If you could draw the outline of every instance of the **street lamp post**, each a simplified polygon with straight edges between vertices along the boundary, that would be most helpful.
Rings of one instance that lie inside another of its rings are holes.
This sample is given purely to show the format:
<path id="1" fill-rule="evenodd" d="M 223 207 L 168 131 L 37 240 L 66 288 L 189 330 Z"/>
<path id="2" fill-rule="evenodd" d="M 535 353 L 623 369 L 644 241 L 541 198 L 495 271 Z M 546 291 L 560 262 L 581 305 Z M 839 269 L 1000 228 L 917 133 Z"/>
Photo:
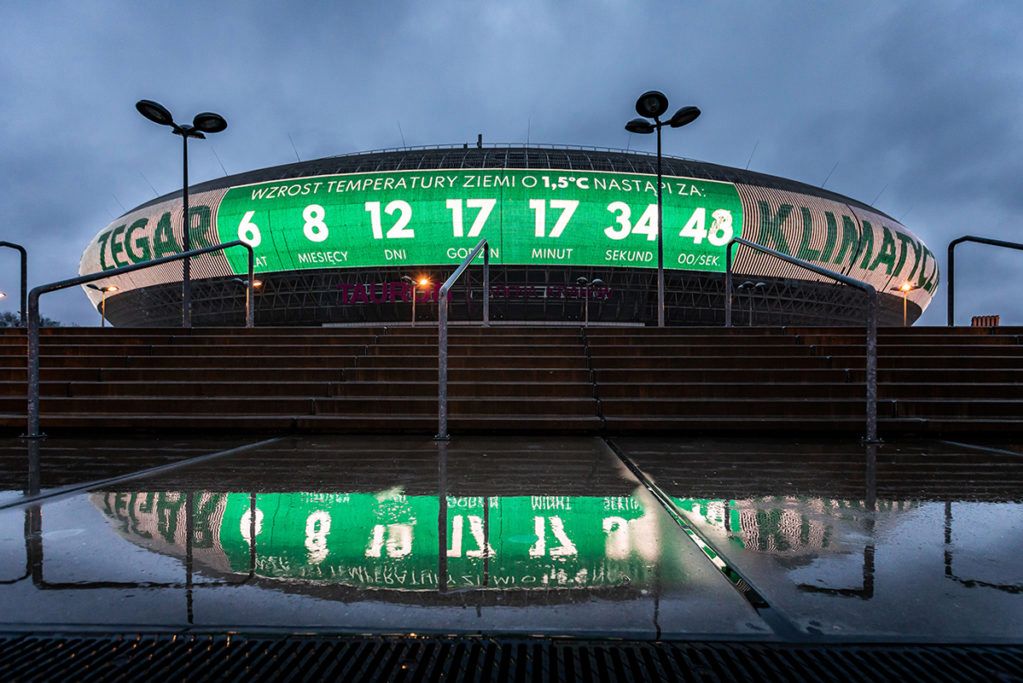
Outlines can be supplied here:
<path id="1" fill-rule="evenodd" d="M 87 284 L 86 286 L 93 290 L 101 292 L 102 296 L 101 303 L 101 328 L 105 328 L 105 323 L 106 319 L 105 312 L 105 304 L 108 293 L 113 293 L 118 291 L 119 289 L 116 285 L 112 285 L 100 287 L 93 284 Z"/>
<path id="2" fill-rule="evenodd" d="M 908 327 L 908 293 L 917 289 L 920 289 L 920 287 L 909 282 L 905 282 L 900 286 L 892 289 L 889 291 L 897 292 L 901 292 L 903 296 L 903 327 Z"/>
<path id="3" fill-rule="evenodd" d="M 576 281 L 578 285 L 584 289 L 585 302 L 584 307 L 584 326 L 588 326 L 588 311 L 591 292 L 593 287 L 600 287 L 604 285 L 604 283 L 600 278 L 595 278 L 591 280 L 585 277 L 579 277 Z"/>
<path id="4" fill-rule="evenodd" d="M 182 251 L 186 252 L 191 250 L 190 225 L 188 194 L 188 138 L 206 139 L 205 133 L 217 133 L 226 129 L 228 123 L 221 115 L 211 112 L 203 112 L 196 115 L 191 125 L 180 125 L 174 122 L 172 114 L 162 105 L 152 100 L 141 100 L 136 103 L 136 108 L 145 118 L 158 124 L 171 127 L 173 134 L 182 136 L 183 146 L 183 217 L 182 221 L 183 237 Z M 191 292 L 190 259 L 186 257 L 183 261 L 182 286 L 182 325 L 186 328 L 191 328 Z"/>
<path id="5" fill-rule="evenodd" d="M 738 286 L 738 290 L 748 289 L 748 326 L 752 327 L 753 323 L 753 298 L 756 290 L 760 290 L 763 291 L 766 287 L 766 283 L 760 282 L 745 281 Z"/>
<path id="6" fill-rule="evenodd" d="M 430 280 L 424 276 L 422 276 L 417 280 L 409 276 L 402 276 L 402 281 L 410 284 L 412 289 L 411 326 L 415 328 L 416 322 L 416 302 L 418 290 L 419 287 L 427 288 L 430 284 Z"/>
<path id="7" fill-rule="evenodd" d="M 668 98 L 660 91 L 647 91 L 636 101 L 636 111 L 642 118 L 637 118 L 628 122 L 625 127 L 630 133 L 647 134 L 656 132 L 657 144 L 657 241 L 658 263 L 657 284 L 658 304 L 658 327 L 665 327 L 665 290 L 663 250 L 662 205 L 662 159 L 661 128 L 665 125 L 675 128 L 685 126 L 700 116 L 700 108 L 693 106 L 687 106 L 680 109 L 666 122 L 659 119 L 668 109 Z M 651 117 L 654 122 L 650 122 Z"/>
<path id="8" fill-rule="evenodd" d="M 24 246 L 12 242 L 4 241 L 0 241 L 0 248 L 9 248 L 18 251 L 20 256 L 20 325 L 27 327 L 27 295 L 28 291 L 27 286 L 27 252 Z"/>
<path id="9" fill-rule="evenodd" d="M 251 291 L 248 287 L 249 283 L 247 279 L 237 278 L 230 278 L 231 282 L 242 284 L 246 288 L 245 293 L 245 318 L 247 327 L 254 327 L 254 302 L 252 299 L 252 291 L 257 290 L 262 287 L 263 283 L 261 280 L 253 278 Z"/>

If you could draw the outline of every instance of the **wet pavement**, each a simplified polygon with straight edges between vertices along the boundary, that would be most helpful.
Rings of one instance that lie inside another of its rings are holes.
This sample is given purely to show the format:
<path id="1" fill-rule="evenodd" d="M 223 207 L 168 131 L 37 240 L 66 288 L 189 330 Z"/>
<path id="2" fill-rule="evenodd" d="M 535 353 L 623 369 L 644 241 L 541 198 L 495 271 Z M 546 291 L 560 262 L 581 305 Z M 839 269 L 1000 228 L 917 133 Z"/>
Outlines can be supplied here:
<path id="1" fill-rule="evenodd" d="M 676 438 L 457 438 L 445 445 L 423 438 L 292 437 L 84 490 L 24 503 L 15 440 L 0 445 L 5 471 L 0 492 L 0 597 L 4 629 L 119 628 L 319 630 L 365 633 L 522 634 L 769 640 L 924 640 L 934 642 L 1023 642 L 1023 457 L 1006 444 L 988 449 L 937 441 L 898 442 L 870 448 L 847 442 Z M 234 448 L 236 441 L 150 444 L 108 441 L 108 459 L 96 458 L 100 445 L 52 441 L 45 446 L 74 464 L 77 447 L 83 463 L 60 476 L 42 453 L 43 488 L 106 478 L 192 454 Z"/>

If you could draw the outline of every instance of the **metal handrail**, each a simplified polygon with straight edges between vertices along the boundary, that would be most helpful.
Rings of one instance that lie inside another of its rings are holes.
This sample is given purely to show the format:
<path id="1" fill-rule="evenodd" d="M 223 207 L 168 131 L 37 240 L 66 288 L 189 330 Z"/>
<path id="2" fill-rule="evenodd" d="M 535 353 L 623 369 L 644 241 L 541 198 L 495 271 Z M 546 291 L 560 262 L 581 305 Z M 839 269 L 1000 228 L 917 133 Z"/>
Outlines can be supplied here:
<path id="1" fill-rule="evenodd" d="M 254 327 L 254 319 L 253 310 L 254 252 L 250 245 L 239 240 L 202 248 L 196 249 L 141 263 L 41 285 L 32 289 L 28 296 L 28 373 L 27 432 L 23 438 L 35 439 L 43 436 L 39 431 L 39 404 L 40 364 L 39 360 L 40 334 L 39 297 L 43 294 L 106 279 L 128 273 L 238 246 L 245 248 L 248 253 L 248 278 L 246 288 L 246 328 Z"/>
<path id="2" fill-rule="evenodd" d="M 877 339 L 878 297 L 876 289 L 870 284 L 775 250 L 745 239 L 736 237 L 729 241 L 726 247 L 725 310 L 725 327 L 732 327 L 732 250 L 736 244 L 740 244 L 839 282 L 863 290 L 868 298 L 868 305 L 866 325 L 866 443 L 877 443 Z"/>
<path id="3" fill-rule="evenodd" d="M 955 285 L 954 275 L 955 271 L 954 250 L 957 245 L 964 242 L 971 242 L 1023 251 L 1023 243 L 1019 243 L 969 235 L 965 235 L 950 241 L 948 248 L 948 284 L 947 307 L 947 327 L 954 327 L 954 307 Z"/>
<path id="4" fill-rule="evenodd" d="M 27 278 L 27 252 L 24 246 L 16 243 L 5 241 L 0 241 L 0 248 L 8 248 L 17 250 L 20 254 L 20 326 L 27 326 L 26 316 Z"/>
<path id="5" fill-rule="evenodd" d="M 483 251 L 483 325 L 489 328 L 489 298 L 490 294 L 489 279 L 489 241 L 484 238 L 473 249 L 440 288 L 438 295 L 439 314 L 438 319 L 438 357 L 439 363 L 438 386 L 438 431 L 434 439 L 441 440 L 448 440 L 448 410 L 447 381 L 448 359 L 448 292 L 476 257 Z"/>

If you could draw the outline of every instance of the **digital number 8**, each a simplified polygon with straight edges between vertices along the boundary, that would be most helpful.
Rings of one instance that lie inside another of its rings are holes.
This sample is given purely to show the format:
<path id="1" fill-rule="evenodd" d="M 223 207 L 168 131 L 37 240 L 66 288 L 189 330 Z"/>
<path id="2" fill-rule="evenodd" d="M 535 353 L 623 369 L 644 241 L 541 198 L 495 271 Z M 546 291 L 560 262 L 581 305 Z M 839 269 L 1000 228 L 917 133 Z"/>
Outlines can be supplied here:
<path id="1" fill-rule="evenodd" d="M 303 229 L 304 234 L 306 238 L 313 242 L 323 242 L 328 238 L 329 234 L 328 228 L 324 221 L 325 213 L 325 209 L 320 205 L 316 204 L 312 204 L 305 207 L 303 214 L 305 222 Z"/>

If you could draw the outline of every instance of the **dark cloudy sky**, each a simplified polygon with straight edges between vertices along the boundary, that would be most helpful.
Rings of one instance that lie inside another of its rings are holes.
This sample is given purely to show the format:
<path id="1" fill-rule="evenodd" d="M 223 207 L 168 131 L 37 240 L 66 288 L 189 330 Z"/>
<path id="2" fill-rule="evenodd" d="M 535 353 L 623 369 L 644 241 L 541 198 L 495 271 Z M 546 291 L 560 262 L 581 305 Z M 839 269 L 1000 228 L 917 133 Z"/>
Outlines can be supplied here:
<path id="1" fill-rule="evenodd" d="M 142 202 L 180 187 L 179 139 L 139 117 L 132 104 L 140 98 L 157 99 L 185 121 L 202 109 L 222 112 L 230 122 L 229 130 L 191 148 L 193 182 L 223 175 L 213 148 L 230 174 L 294 160 L 289 134 L 303 159 L 402 144 L 399 123 L 408 145 L 462 143 L 482 131 L 487 142 L 539 142 L 624 147 L 631 142 L 623 128 L 637 95 L 650 87 L 664 90 L 674 105 L 697 104 L 705 114 L 693 126 L 665 133 L 665 153 L 743 167 L 756 147 L 750 168 L 819 185 L 838 162 L 826 186 L 887 211 L 924 239 L 943 262 L 948 239 L 967 232 L 1023 242 L 1019 216 L 1023 198 L 1023 3 L 1011 2 L 658 2 L 484 1 L 233 3 L 19 2 L 0 0 L 0 218 L 0 238 L 29 245 L 32 283 L 75 275 L 82 250 L 92 236 L 121 212 Z M 960 253 L 960 321 L 972 314 L 1001 313 L 1005 323 L 1023 324 L 1019 285 L 1023 254 L 967 245 Z M 44 298 L 43 313 L 66 322 L 94 323 L 96 317 L 80 290 Z M 17 292 L 16 257 L 0 252 L 0 291 Z M 944 281 L 923 322 L 944 324 Z M 636 137 L 631 147 L 650 150 L 652 139 Z M 15 296 L 8 297 L 0 310 L 16 310 Z"/>

